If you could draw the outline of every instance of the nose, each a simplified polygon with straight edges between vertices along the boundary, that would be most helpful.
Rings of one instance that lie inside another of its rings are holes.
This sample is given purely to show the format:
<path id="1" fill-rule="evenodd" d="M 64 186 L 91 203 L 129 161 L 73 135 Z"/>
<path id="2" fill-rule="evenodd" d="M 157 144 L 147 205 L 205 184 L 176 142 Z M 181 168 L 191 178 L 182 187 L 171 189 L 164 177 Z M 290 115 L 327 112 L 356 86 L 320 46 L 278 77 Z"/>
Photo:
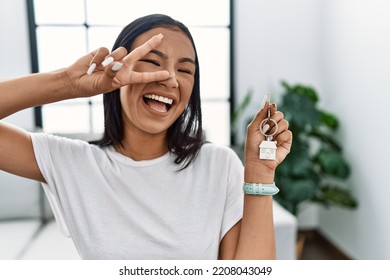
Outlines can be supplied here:
<path id="1" fill-rule="evenodd" d="M 164 80 L 159 82 L 159 84 L 161 84 L 167 87 L 176 88 L 179 86 L 176 76 L 174 72 L 170 72 L 170 75 L 168 79 Z"/>

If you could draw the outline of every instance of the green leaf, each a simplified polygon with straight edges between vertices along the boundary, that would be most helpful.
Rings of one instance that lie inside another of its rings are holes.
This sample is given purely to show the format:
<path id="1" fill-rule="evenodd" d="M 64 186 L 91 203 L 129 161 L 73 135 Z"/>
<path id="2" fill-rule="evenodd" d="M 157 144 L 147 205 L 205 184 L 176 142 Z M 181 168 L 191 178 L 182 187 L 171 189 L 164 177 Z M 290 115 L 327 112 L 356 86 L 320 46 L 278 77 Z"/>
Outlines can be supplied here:
<path id="1" fill-rule="evenodd" d="M 328 185 L 322 187 L 316 199 L 317 202 L 321 203 L 326 206 L 335 205 L 336 205 L 348 208 L 356 208 L 358 204 L 357 203 L 356 199 L 353 197 L 349 191 L 337 186 L 335 186 Z"/>
<path id="2" fill-rule="evenodd" d="M 339 121 L 337 117 L 334 115 L 330 113 L 324 111 L 320 111 L 322 123 L 332 130 L 334 131 L 338 129 L 339 125 Z"/>
<path id="3" fill-rule="evenodd" d="M 332 149 L 341 154 L 342 148 L 338 142 L 334 139 L 333 134 L 326 133 L 319 129 L 315 129 L 309 133 L 309 137 L 310 136 L 319 140 L 322 144 L 326 144 Z"/>
<path id="4" fill-rule="evenodd" d="M 312 129 L 309 127 L 315 127 L 319 125 L 321 120 L 321 116 L 319 112 L 315 107 L 313 103 L 308 96 L 303 95 L 289 94 L 285 94 L 282 99 L 282 103 L 279 109 L 285 114 L 285 118 L 293 125 L 303 130 Z"/>
<path id="5" fill-rule="evenodd" d="M 313 88 L 306 86 L 301 85 L 297 85 L 294 89 L 295 93 L 298 94 L 309 97 L 310 99 L 314 104 L 318 102 L 319 100 L 318 96 L 316 92 Z"/>
<path id="6" fill-rule="evenodd" d="M 290 153 L 282 163 L 278 166 L 277 171 L 278 172 L 284 176 L 303 177 L 307 177 L 312 172 L 313 166 L 311 155 L 309 153 L 309 147 L 308 143 L 300 139 L 296 139 L 293 144 Z"/>
<path id="7" fill-rule="evenodd" d="M 342 156 L 341 154 L 331 150 L 322 148 L 323 149 L 320 149 L 315 157 L 315 159 L 319 164 L 321 167 L 323 172 L 329 175 L 334 176 L 341 179 L 346 179 L 350 174 L 350 170 L 349 166 Z"/>
<path id="8" fill-rule="evenodd" d="M 305 201 L 310 200 L 314 198 L 317 191 L 317 183 L 311 180 L 307 179 L 302 179 L 280 178 L 277 184 L 281 191 L 275 197 L 282 205 L 292 213 L 296 214 L 299 204 Z"/>
<path id="9" fill-rule="evenodd" d="M 286 90 L 286 94 L 293 94 L 305 96 L 309 98 L 313 103 L 314 104 L 318 102 L 319 100 L 318 95 L 314 89 L 312 87 L 300 84 L 293 85 L 293 86 L 290 85 L 285 81 L 280 82 L 285 89 Z"/>
<path id="10" fill-rule="evenodd" d="M 292 89 L 289 84 L 285 81 L 282 80 L 281 83 L 282 87 L 284 88 L 286 92 L 288 92 L 292 91 Z"/>

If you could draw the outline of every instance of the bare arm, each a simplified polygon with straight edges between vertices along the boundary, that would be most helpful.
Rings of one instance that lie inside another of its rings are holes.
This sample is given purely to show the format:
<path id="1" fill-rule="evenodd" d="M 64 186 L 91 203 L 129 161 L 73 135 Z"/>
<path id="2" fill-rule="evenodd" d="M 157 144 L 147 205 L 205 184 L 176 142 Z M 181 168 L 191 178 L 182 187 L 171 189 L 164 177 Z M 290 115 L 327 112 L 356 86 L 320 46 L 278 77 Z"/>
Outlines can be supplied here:
<path id="1" fill-rule="evenodd" d="M 23 109 L 39 105 L 53 102 L 67 98 L 67 94 L 64 90 L 66 87 L 66 82 L 63 71 L 51 72 L 53 73 L 36 74 L 0 83 L 0 118 L 6 117 Z M 32 143 L 29 134 L 25 131 L 2 122 L 0 122 L 0 169 L 13 174 L 42 182 L 45 181 L 38 167 L 33 150 Z"/>
<path id="2" fill-rule="evenodd" d="M 84 56 L 67 68 L 48 73 L 42 73 L 30 75 L 16 79 L 0 82 L 0 120 L 23 109 L 72 98 L 86 97 L 108 92 L 127 84 L 167 79 L 170 74 L 166 71 L 137 73 L 132 70 L 133 64 L 161 42 L 162 36 L 157 35 L 129 54 L 124 48 L 119 48 L 111 53 L 105 48 L 101 48 Z M 0 169 L 13 174 L 43 182 L 45 182 L 36 162 L 30 135 L 25 131 L 7 124 L 0 122 Z M 107 56 L 114 57 L 114 62 L 105 67 L 101 64 Z M 93 63 L 96 67 L 87 73 Z"/>
<path id="3" fill-rule="evenodd" d="M 11 80 L 0 82 L 0 120 L 14 113 L 24 109 L 70 98 L 69 91 L 65 91 L 67 88 L 66 84 L 65 71 L 57 71 L 55 72 L 38 74 L 34 74 L 27 76 Z"/>
<path id="4" fill-rule="evenodd" d="M 272 196 L 267 196 L 245 195 L 244 202 L 243 218 L 227 233 L 221 242 L 220 251 L 220 259 L 276 259 L 276 251 L 273 218 L 273 200 Z M 288 129 L 288 123 L 283 117 L 282 112 L 276 112 L 276 104 L 271 104 L 271 116 L 278 124 L 278 133 L 274 136 L 277 143 L 277 157 L 275 161 L 265 160 L 259 160 L 259 144 L 264 140 L 264 136 L 260 132 L 259 126 L 261 122 L 266 116 L 266 107 L 258 112 L 256 116 L 248 127 L 245 148 L 245 168 L 244 181 L 250 183 L 270 183 L 274 182 L 275 169 L 284 159 L 290 151 L 292 140 L 292 133 Z"/>

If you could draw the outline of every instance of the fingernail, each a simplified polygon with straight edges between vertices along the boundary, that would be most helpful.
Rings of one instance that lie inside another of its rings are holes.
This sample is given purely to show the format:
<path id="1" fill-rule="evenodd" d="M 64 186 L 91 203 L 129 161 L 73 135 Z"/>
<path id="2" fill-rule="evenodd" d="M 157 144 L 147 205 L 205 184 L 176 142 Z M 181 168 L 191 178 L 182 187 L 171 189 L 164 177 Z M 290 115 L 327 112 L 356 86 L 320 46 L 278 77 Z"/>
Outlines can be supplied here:
<path id="1" fill-rule="evenodd" d="M 163 38 L 163 34 L 161 33 L 160 33 L 157 35 L 159 39 L 162 39 Z"/>
<path id="2" fill-rule="evenodd" d="M 120 70 L 123 65 L 123 63 L 118 62 L 116 63 L 115 63 L 111 69 L 115 72 Z"/>
<path id="3" fill-rule="evenodd" d="M 263 98 L 261 106 L 261 109 L 263 109 L 265 105 L 268 98 L 268 94 L 266 94 Z"/>
<path id="4" fill-rule="evenodd" d="M 108 57 L 102 62 L 102 66 L 105 67 L 114 61 L 114 58 L 112 57 Z"/>
<path id="5" fill-rule="evenodd" d="M 270 127 L 269 124 L 265 124 L 262 129 L 262 132 L 265 133 L 269 130 Z"/>
<path id="6" fill-rule="evenodd" d="M 96 63 L 92 63 L 89 67 L 87 71 L 87 74 L 90 75 L 92 74 L 96 67 Z"/>

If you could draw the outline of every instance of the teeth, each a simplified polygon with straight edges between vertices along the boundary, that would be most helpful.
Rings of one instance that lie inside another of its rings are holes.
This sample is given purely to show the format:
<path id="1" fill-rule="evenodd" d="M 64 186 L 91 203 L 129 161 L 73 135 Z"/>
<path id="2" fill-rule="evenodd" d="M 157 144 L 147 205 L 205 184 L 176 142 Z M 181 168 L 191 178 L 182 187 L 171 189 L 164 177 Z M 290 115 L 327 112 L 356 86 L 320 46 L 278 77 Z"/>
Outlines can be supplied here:
<path id="1" fill-rule="evenodd" d="M 171 105 L 173 103 L 173 99 L 157 95 L 152 94 L 149 94 L 145 95 L 145 97 L 151 99 L 155 100 Z"/>

